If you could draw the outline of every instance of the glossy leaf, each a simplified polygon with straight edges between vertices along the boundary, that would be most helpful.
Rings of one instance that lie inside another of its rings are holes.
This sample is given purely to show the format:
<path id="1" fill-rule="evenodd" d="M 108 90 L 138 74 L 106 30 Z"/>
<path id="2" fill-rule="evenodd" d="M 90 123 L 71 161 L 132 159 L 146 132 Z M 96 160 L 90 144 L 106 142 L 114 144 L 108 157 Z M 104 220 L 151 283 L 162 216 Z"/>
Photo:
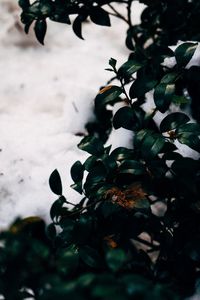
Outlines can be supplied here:
<path id="1" fill-rule="evenodd" d="M 197 43 L 184 43 L 182 44 L 176 48 L 175 53 L 175 57 L 178 65 L 184 67 L 188 64 L 195 52 L 198 45 Z"/>
<path id="2" fill-rule="evenodd" d="M 197 123 L 188 123 L 183 125 L 182 125 L 177 128 L 176 132 L 178 135 L 187 134 L 200 135 L 200 125 Z"/>
<path id="3" fill-rule="evenodd" d="M 59 215 L 60 216 L 61 215 L 61 211 L 64 203 L 65 203 L 65 198 L 63 197 L 61 197 L 53 203 L 50 210 L 50 215 L 52 220 L 54 221 L 54 219 L 57 219 Z"/>
<path id="4" fill-rule="evenodd" d="M 177 72 L 172 71 L 168 73 L 163 76 L 161 80 L 161 84 L 174 84 L 176 81 L 180 76 L 181 75 Z"/>
<path id="5" fill-rule="evenodd" d="M 149 158 L 152 157 L 156 156 L 162 149 L 165 143 L 165 139 L 160 135 L 159 134 L 155 134 L 151 135 L 150 134 L 146 135 L 142 143 L 141 148 L 142 153 L 144 157 L 148 157 L 149 155 Z"/>
<path id="6" fill-rule="evenodd" d="M 141 163 L 135 160 L 125 160 L 120 166 L 119 168 L 119 172 L 123 174 L 142 175 L 146 173 L 146 171 L 145 166 Z"/>
<path id="7" fill-rule="evenodd" d="M 130 76 L 136 72 L 141 68 L 143 67 L 143 64 L 137 61 L 133 60 L 129 60 L 123 64 L 119 69 L 118 72 L 118 76 L 122 77 L 126 76 Z"/>
<path id="8" fill-rule="evenodd" d="M 62 185 L 61 178 L 59 173 L 56 168 L 50 176 L 49 180 L 49 184 L 52 191 L 54 193 L 57 195 L 62 195 Z"/>
<path id="9" fill-rule="evenodd" d="M 43 20 L 37 20 L 35 23 L 34 29 L 35 33 L 36 36 L 38 41 L 43 45 L 44 45 L 44 40 L 46 33 L 47 29 L 47 25 L 46 20 L 42 19 Z"/>
<path id="10" fill-rule="evenodd" d="M 115 68 L 117 63 L 116 59 L 112 58 L 110 58 L 109 63 L 109 65 L 113 68 Z"/>
<path id="11" fill-rule="evenodd" d="M 18 3 L 20 7 L 24 9 L 30 6 L 30 1 L 28 0 L 19 0 Z"/>
<path id="12" fill-rule="evenodd" d="M 104 166 L 107 171 L 110 172 L 114 172 L 116 170 L 117 166 L 117 164 L 114 158 L 111 156 L 107 154 L 105 154 L 103 155 L 97 159 L 97 162 L 101 162 Z"/>
<path id="13" fill-rule="evenodd" d="M 62 15 L 61 13 L 61 15 L 57 14 L 59 15 L 54 15 L 50 17 L 51 20 L 56 22 L 70 25 L 71 23 L 69 16 L 66 14 Z M 75 30 L 74 31 L 75 33 Z"/>
<path id="14" fill-rule="evenodd" d="M 134 150 L 123 147 L 119 147 L 115 149 L 111 152 L 111 156 L 117 161 L 121 161 L 127 159 L 131 159 L 133 156 L 133 151 Z"/>
<path id="15" fill-rule="evenodd" d="M 122 107 L 116 112 L 113 118 L 113 125 L 115 129 L 124 128 L 130 130 L 132 130 L 134 127 L 135 120 L 134 115 L 132 108 L 128 107 Z"/>
<path id="16" fill-rule="evenodd" d="M 156 77 L 154 73 L 153 75 L 153 71 L 146 67 L 147 68 L 143 68 L 137 72 L 137 77 L 136 79 L 131 86 L 129 92 L 130 98 L 132 99 L 144 96 L 144 95 L 155 87 L 158 82 L 158 81 Z"/>
<path id="17" fill-rule="evenodd" d="M 82 181 L 84 172 L 84 167 L 81 163 L 80 161 L 77 161 L 72 165 L 71 170 L 71 176 L 74 182 L 76 183 L 80 181 Z"/>
<path id="18" fill-rule="evenodd" d="M 173 84 L 163 84 L 163 83 L 156 86 L 154 93 L 154 101 L 156 106 L 159 111 L 163 113 L 166 112 L 170 105 L 173 98 L 173 96 L 175 92 L 175 85 Z"/>
<path id="19" fill-rule="evenodd" d="M 89 153 L 93 155 L 100 156 L 98 155 L 103 154 L 104 150 L 103 144 L 102 141 L 95 137 L 94 137 L 86 136 L 88 137 L 84 137 L 78 145 L 78 148 Z"/>
<path id="20" fill-rule="evenodd" d="M 25 33 L 28 34 L 29 32 L 30 27 L 32 24 L 33 20 L 32 19 L 29 23 L 25 24 L 24 29 Z"/>
<path id="21" fill-rule="evenodd" d="M 92 21 L 93 22 L 98 25 L 105 26 L 111 26 L 110 22 L 110 18 L 108 13 L 103 9 L 99 6 L 93 6 L 90 12 L 90 17 Z"/>
<path id="22" fill-rule="evenodd" d="M 82 181 L 78 181 L 80 182 L 77 182 L 71 185 L 70 187 L 76 191 L 80 194 L 84 193 L 83 192 L 82 185 Z"/>
<path id="23" fill-rule="evenodd" d="M 78 16 L 77 16 L 73 23 L 72 27 L 74 32 L 77 36 L 78 37 L 83 40 L 84 40 L 84 39 L 82 35 L 82 19 Z"/>
<path id="24" fill-rule="evenodd" d="M 159 153 L 162 152 L 162 148 L 163 148 L 165 144 L 165 140 L 162 135 L 161 135 L 150 130 L 140 130 L 135 136 L 134 142 L 137 148 L 138 146 L 144 158 L 151 158 L 155 156 Z"/>
<path id="25" fill-rule="evenodd" d="M 179 142 L 188 146 L 194 150 L 198 152 L 200 152 L 200 140 L 198 136 L 194 134 L 188 133 L 182 133 L 177 136 L 177 138 Z"/>
<path id="26" fill-rule="evenodd" d="M 122 93 L 122 89 L 121 88 L 117 86 L 111 85 L 112 86 L 108 86 L 102 89 L 96 97 L 95 100 L 95 106 L 100 108 L 104 107 L 108 104 L 112 104 L 116 102 L 118 98 Z"/>
<path id="27" fill-rule="evenodd" d="M 166 132 L 177 128 L 181 125 L 185 124 L 190 121 L 190 118 L 185 114 L 180 112 L 176 112 L 168 115 L 161 121 L 160 127 L 160 131 L 162 132 Z"/>

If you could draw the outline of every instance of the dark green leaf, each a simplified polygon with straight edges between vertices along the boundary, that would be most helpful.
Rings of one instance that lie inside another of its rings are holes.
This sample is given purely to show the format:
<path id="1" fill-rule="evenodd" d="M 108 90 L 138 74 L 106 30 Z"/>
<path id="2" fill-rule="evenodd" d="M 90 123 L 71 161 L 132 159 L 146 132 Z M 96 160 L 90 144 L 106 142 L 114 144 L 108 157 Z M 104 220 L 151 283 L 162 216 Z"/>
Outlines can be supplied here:
<path id="1" fill-rule="evenodd" d="M 30 5 L 30 1 L 28 0 L 19 0 L 18 3 L 20 7 L 24 9 L 25 8 L 29 7 Z"/>
<path id="2" fill-rule="evenodd" d="M 110 299 L 112 298 L 118 300 L 125 300 L 119 296 L 121 291 L 119 286 L 114 283 L 111 284 L 110 282 L 108 283 L 104 283 L 95 285 L 92 290 L 92 299 Z"/>
<path id="3" fill-rule="evenodd" d="M 159 134 L 147 129 L 142 129 L 144 130 L 140 130 L 135 136 L 134 142 L 136 147 L 140 147 L 139 148 L 144 158 L 149 158 L 149 159 L 157 155 L 161 151 L 164 146 L 165 142 L 165 140 L 163 136 Z"/>
<path id="4" fill-rule="evenodd" d="M 154 88 L 158 82 L 157 77 L 156 79 L 156 74 L 154 74 L 152 69 L 146 67 L 139 70 L 138 70 L 137 74 L 137 78 L 133 83 L 130 88 L 129 93 L 131 99 L 141 97 Z"/>
<path id="5" fill-rule="evenodd" d="M 72 165 L 71 170 L 71 176 L 74 182 L 76 183 L 82 181 L 84 173 L 84 167 L 81 163 L 80 161 L 77 161 Z"/>
<path id="6" fill-rule="evenodd" d="M 148 160 L 147 165 L 148 169 L 153 176 L 154 177 L 158 179 L 156 180 L 160 180 L 161 177 L 165 175 L 168 170 L 168 168 L 164 159 L 160 159 L 159 157 L 152 157 L 147 154 L 146 157 Z M 162 152 L 162 151 L 163 150 L 159 151 Z M 152 159 L 149 159 L 150 158 Z"/>
<path id="7" fill-rule="evenodd" d="M 133 156 L 133 151 L 134 150 L 123 147 L 119 147 L 115 149 L 111 152 L 111 156 L 117 161 L 120 161 L 128 159 L 131 159 Z"/>
<path id="8" fill-rule="evenodd" d="M 191 43 L 187 42 L 189 43 L 184 43 L 177 47 L 175 51 L 175 57 L 178 65 L 182 67 L 185 67 L 189 62 L 194 54 L 195 51 L 198 45 L 198 43 Z"/>
<path id="9" fill-rule="evenodd" d="M 106 146 L 104 149 L 105 154 L 109 154 L 112 147 L 112 145 L 108 145 L 110 146 Z"/>
<path id="10" fill-rule="evenodd" d="M 95 100 L 95 104 L 96 108 L 100 108 L 104 107 L 108 104 L 113 104 L 117 102 L 118 98 L 121 94 L 122 93 L 122 89 L 120 87 L 116 86 L 112 85 L 114 86 L 108 86 L 102 89 L 96 97 Z"/>
<path id="11" fill-rule="evenodd" d="M 72 188 L 80 194 L 82 194 L 83 191 L 82 186 L 82 181 L 78 181 L 80 182 L 77 182 L 71 185 L 70 187 Z"/>
<path id="12" fill-rule="evenodd" d="M 159 111 L 163 113 L 166 112 L 169 107 L 169 106 L 171 103 L 173 96 L 175 92 L 175 85 L 173 84 L 166 84 L 162 83 L 158 85 L 157 85 L 154 92 L 154 101 L 156 106 Z"/>
<path id="13" fill-rule="evenodd" d="M 62 195 L 62 184 L 59 172 L 55 169 L 50 176 L 49 180 L 49 184 L 52 191 L 54 193 L 58 195 Z"/>
<path id="14" fill-rule="evenodd" d="M 123 162 L 122 163 L 119 168 L 119 172 L 124 174 L 141 175 L 145 174 L 146 172 L 145 166 L 142 163 L 135 160 L 126 160 Z"/>
<path id="15" fill-rule="evenodd" d="M 193 240 L 188 243 L 184 248 L 184 252 L 188 257 L 189 255 L 190 259 L 194 261 L 199 263 L 200 261 L 200 242 L 197 236 L 196 239 Z"/>
<path id="16" fill-rule="evenodd" d="M 176 132 L 178 135 L 181 134 L 187 134 L 200 135 L 200 125 L 197 123 L 189 123 L 182 125 L 177 128 Z"/>
<path id="17" fill-rule="evenodd" d="M 69 16 L 66 12 L 64 13 L 59 13 L 59 11 L 56 15 L 56 13 L 51 15 L 50 18 L 50 20 L 61 23 L 70 25 L 71 23 Z"/>
<path id="18" fill-rule="evenodd" d="M 80 216 L 79 221 L 78 219 L 75 225 L 73 234 L 75 239 L 76 243 L 81 244 L 85 244 L 90 236 L 92 229 L 93 221 L 92 217 L 86 214 Z"/>
<path id="19" fill-rule="evenodd" d="M 105 154 L 103 155 L 97 159 L 97 162 L 102 162 L 102 163 L 107 171 L 108 172 L 115 172 L 113 171 L 117 168 L 117 164 L 113 157 L 107 154 Z"/>
<path id="20" fill-rule="evenodd" d="M 184 96 L 173 95 L 172 100 L 172 101 L 175 105 L 188 104 L 190 103 L 190 100 Z"/>
<path id="21" fill-rule="evenodd" d="M 142 199 L 138 199 L 136 202 L 135 200 L 134 209 L 140 210 L 144 210 L 144 209 L 146 210 L 150 208 L 150 204 L 148 199 L 144 198 Z"/>
<path id="22" fill-rule="evenodd" d="M 78 16 L 77 16 L 73 23 L 72 27 L 74 32 L 80 39 L 84 40 L 83 36 L 82 35 L 82 22 L 83 22 L 81 18 Z"/>
<path id="23" fill-rule="evenodd" d="M 119 271 L 123 266 L 127 259 L 126 253 L 121 249 L 111 249 L 113 250 L 109 250 L 106 254 L 106 261 L 109 268 L 114 272 Z"/>
<path id="24" fill-rule="evenodd" d="M 78 266 L 79 260 L 79 256 L 78 251 L 74 245 L 72 245 L 66 249 L 62 249 L 59 253 L 58 259 L 57 262 L 57 271 L 63 275 L 68 275 L 74 272 Z"/>
<path id="25" fill-rule="evenodd" d="M 163 119 L 160 125 L 160 131 L 162 132 L 166 132 L 177 128 L 181 125 L 185 124 L 185 123 L 189 122 L 190 118 L 185 114 L 180 112 L 176 112 L 168 115 Z"/>
<path id="26" fill-rule="evenodd" d="M 147 134 L 153 134 L 153 131 L 151 130 L 145 129 L 143 129 L 138 132 L 137 133 L 135 136 L 134 140 L 134 144 L 137 146 L 140 146 L 141 144 L 141 143 Z"/>
<path id="27" fill-rule="evenodd" d="M 192 173 L 193 175 L 200 169 L 200 165 L 199 161 L 197 161 L 191 158 L 183 157 L 174 161 L 171 167 L 174 172 L 178 175 L 187 175 L 191 176 Z"/>
<path id="28" fill-rule="evenodd" d="M 24 28 L 25 33 L 28 34 L 29 32 L 30 27 L 33 21 L 31 21 L 25 25 Z"/>
<path id="29" fill-rule="evenodd" d="M 92 193 L 92 191 L 95 191 L 95 194 L 97 190 L 105 184 L 107 173 L 107 171 L 103 164 L 99 163 L 94 167 L 92 168 L 86 178 L 85 185 L 84 183 L 84 188 L 86 193 Z"/>
<path id="30" fill-rule="evenodd" d="M 124 128 L 130 130 L 134 129 L 135 118 L 134 117 L 133 110 L 129 107 L 122 107 L 116 112 L 113 118 L 113 125 L 115 129 Z"/>
<path id="31" fill-rule="evenodd" d="M 120 206 L 114 203 L 107 201 L 105 201 L 101 203 L 100 209 L 102 214 L 104 218 L 107 218 L 113 215 L 115 215 L 120 212 Z"/>
<path id="32" fill-rule="evenodd" d="M 200 152 L 200 140 L 198 136 L 190 133 L 182 133 L 177 136 L 177 138 L 179 142 L 188 146 L 194 150 Z"/>
<path id="33" fill-rule="evenodd" d="M 61 212 L 64 202 L 65 204 L 65 198 L 63 197 L 61 197 L 53 203 L 50 210 L 50 214 L 52 221 L 53 219 L 53 222 L 55 217 L 57 220 L 58 216 L 62 215 L 61 214 Z"/>
<path id="34" fill-rule="evenodd" d="M 51 240 L 55 240 L 56 236 L 56 232 L 57 234 L 56 229 L 56 228 L 54 224 L 52 223 L 48 225 L 46 231 L 47 237 Z"/>
<path id="35" fill-rule="evenodd" d="M 97 138 L 96 137 L 86 136 L 88 137 L 84 137 L 78 145 L 78 148 L 91 154 L 94 155 L 98 156 L 104 153 L 104 151 L 103 142 Z"/>
<path id="36" fill-rule="evenodd" d="M 79 253 L 80 257 L 85 264 L 93 268 L 96 268 L 101 267 L 101 259 L 98 252 L 94 249 L 88 246 L 85 246 L 80 248 Z"/>
<path id="37" fill-rule="evenodd" d="M 92 21 L 93 22 L 98 25 L 107 26 L 111 26 L 110 22 L 110 18 L 108 13 L 103 9 L 99 6 L 93 6 L 90 12 L 90 17 Z"/>
<path id="38" fill-rule="evenodd" d="M 169 142 L 165 142 L 165 143 L 162 149 L 161 153 L 168 153 L 173 151 L 177 149 L 177 148 L 174 144 L 174 143 Z"/>
<path id="39" fill-rule="evenodd" d="M 43 45 L 44 45 L 44 40 L 46 33 L 47 29 L 47 25 L 46 20 L 42 19 L 43 20 L 37 20 L 35 23 L 34 29 L 37 40 Z"/>
<path id="40" fill-rule="evenodd" d="M 176 81 L 180 76 L 181 75 L 177 72 L 172 72 L 165 74 L 161 80 L 161 83 L 164 84 L 174 84 Z"/>
<path id="41" fill-rule="evenodd" d="M 114 70 L 110 68 L 106 68 L 105 70 L 108 71 L 113 72 Z"/>
<path id="42" fill-rule="evenodd" d="M 115 69 L 117 61 L 113 58 L 110 58 L 109 63 L 110 66 L 114 69 Z"/>
<path id="43" fill-rule="evenodd" d="M 95 279 L 96 275 L 95 277 L 95 274 L 91 273 L 87 273 L 82 275 L 77 279 L 78 286 L 79 285 L 82 287 L 87 287 L 91 285 Z"/>
<path id="44" fill-rule="evenodd" d="M 146 290 L 148 290 L 148 295 L 151 293 L 151 285 L 150 281 L 149 281 L 143 277 L 141 277 L 137 275 L 133 274 L 135 275 L 127 275 L 122 278 L 122 280 L 124 283 L 126 287 L 126 290 L 128 295 L 133 297 L 133 299 L 139 296 L 139 298 L 145 298 L 145 296 L 142 295 L 144 295 Z M 149 296 L 146 297 L 149 298 L 149 300 L 150 300 Z"/>
<path id="45" fill-rule="evenodd" d="M 146 135 L 144 140 L 143 140 L 141 148 L 143 156 L 147 158 L 150 158 L 156 156 L 162 149 L 165 143 L 165 140 L 161 135 L 157 134 L 152 134 L 154 135 L 148 134 L 150 135 Z"/>
<path id="46" fill-rule="evenodd" d="M 121 66 L 118 71 L 118 76 L 122 77 L 129 76 L 130 76 L 136 72 L 142 67 L 143 67 L 144 63 L 143 65 L 142 63 L 135 60 L 129 60 Z"/>
<path id="47" fill-rule="evenodd" d="M 167 160 L 173 160 L 171 161 L 176 160 L 182 158 L 181 154 L 180 154 L 176 152 L 168 152 L 164 154 L 162 158 L 162 159 Z"/>
<path id="48" fill-rule="evenodd" d="M 94 165 L 97 159 L 97 157 L 95 156 L 89 156 L 84 163 L 84 167 L 86 171 L 87 169 L 88 173 L 90 170 Z"/>

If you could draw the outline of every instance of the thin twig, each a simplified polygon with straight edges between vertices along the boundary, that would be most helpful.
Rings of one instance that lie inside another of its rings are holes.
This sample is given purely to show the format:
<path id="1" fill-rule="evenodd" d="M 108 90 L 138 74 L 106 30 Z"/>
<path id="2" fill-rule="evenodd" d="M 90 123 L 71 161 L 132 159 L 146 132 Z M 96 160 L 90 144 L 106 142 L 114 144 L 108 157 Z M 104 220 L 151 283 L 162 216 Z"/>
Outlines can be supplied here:
<path id="1" fill-rule="evenodd" d="M 128 3 L 127 7 L 128 15 L 128 22 L 130 27 L 132 27 L 131 11 L 132 0 L 129 0 Z"/>
<path id="2" fill-rule="evenodd" d="M 147 246 L 152 248 L 153 250 L 154 248 L 154 252 L 155 251 L 160 249 L 160 246 L 158 245 L 154 245 L 154 244 L 142 239 L 138 237 L 137 237 L 132 240 L 134 240 L 143 244 Z"/>
<path id="3" fill-rule="evenodd" d="M 129 21 L 114 8 L 116 7 L 114 7 L 110 4 L 107 5 L 113 10 L 113 12 L 117 15 L 113 15 L 123 20 L 129 25 Z"/>
<path id="4" fill-rule="evenodd" d="M 130 105 L 132 104 L 131 101 L 131 100 L 128 95 L 126 91 L 125 86 L 121 78 L 119 79 L 122 87 L 122 89 L 126 97 L 126 101 L 127 99 L 126 103 Z"/>

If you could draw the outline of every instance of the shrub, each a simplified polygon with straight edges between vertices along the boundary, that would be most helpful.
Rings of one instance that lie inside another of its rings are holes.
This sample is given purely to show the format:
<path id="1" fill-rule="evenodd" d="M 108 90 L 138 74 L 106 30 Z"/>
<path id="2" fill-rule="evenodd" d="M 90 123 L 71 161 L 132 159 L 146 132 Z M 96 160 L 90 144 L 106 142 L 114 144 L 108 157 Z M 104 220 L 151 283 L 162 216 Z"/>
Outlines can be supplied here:
<path id="1" fill-rule="evenodd" d="M 101 89 L 95 99 L 96 130 L 89 130 L 89 135 L 82 139 L 78 146 L 82 150 L 88 152 L 89 156 L 84 163 L 76 161 L 71 168 L 71 176 L 74 182 L 72 188 L 84 196 L 79 204 L 74 205 L 62 195 L 62 182 L 57 169 L 52 173 L 49 180 L 50 188 L 58 197 L 51 207 L 50 214 L 52 223 L 47 226 L 37 216 L 15 221 L 7 231 L 1 233 L 2 242 L 0 264 L 1 275 L 0 282 L 0 293 L 7 299 L 48 299 L 74 297 L 74 299 L 109 299 L 114 296 L 117 300 L 134 299 L 181 299 L 193 293 L 195 282 L 199 278 L 200 256 L 200 230 L 199 211 L 200 167 L 199 154 L 200 150 L 199 99 L 199 80 L 200 68 L 192 58 L 198 51 L 198 36 L 197 24 L 199 15 L 199 4 L 195 1 L 139 1 L 148 5 L 142 15 L 141 25 L 131 26 L 131 1 L 68 1 L 64 4 L 60 1 L 40 0 L 30 4 L 28 0 L 19 0 L 23 10 L 22 17 L 26 33 L 33 21 L 37 39 L 43 44 L 46 31 L 46 18 L 69 24 L 71 15 L 76 14 L 72 29 L 82 38 L 81 24 L 89 15 L 92 22 L 102 25 L 110 25 L 109 14 L 106 10 L 106 4 L 117 17 L 125 20 L 129 26 L 126 43 L 131 51 L 129 58 L 122 66 L 118 67 L 116 59 L 110 58 L 108 71 L 112 72 L 118 85 L 110 84 Z M 112 126 L 117 129 L 122 127 L 133 132 L 133 145 L 131 149 L 120 147 L 112 150 L 104 145 Z M 111 2 L 124 3 L 127 7 L 127 19 L 119 14 Z M 119 101 L 123 105 L 114 115 L 106 109 L 108 105 L 112 106 Z M 179 38 L 192 41 L 179 44 L 174 51 L 167 47 L 170 43 L 176 43 Z M 186 157 L 181 153 L 182 145 L 191 149 L 194 156 Z M 154 110 L 150 111 L 143 109 L 153 95 Z M 167 17 L 175 13 L 178 7 L 177 19 Z M 158 114 L 159 122 L 154 121 Z M 107 121 L 102 123 L 103 115 Z M 189 107 L 192 116 L 187 113 Z M 163 210 L 157 210 L 158 204 Z"/>

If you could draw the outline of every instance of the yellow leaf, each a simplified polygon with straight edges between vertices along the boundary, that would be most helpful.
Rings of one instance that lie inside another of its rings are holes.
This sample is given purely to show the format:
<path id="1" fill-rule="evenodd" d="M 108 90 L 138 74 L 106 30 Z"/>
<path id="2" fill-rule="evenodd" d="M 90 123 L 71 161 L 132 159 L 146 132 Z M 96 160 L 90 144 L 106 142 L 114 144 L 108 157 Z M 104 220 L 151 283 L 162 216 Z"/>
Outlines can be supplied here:
<path id="1" fill-rule="evenodd" d="M 99 94 L 102 94 L 108 90 L 112 88 L 112 85 L 109 85 L 103 88 L 99 91 Z"/>

